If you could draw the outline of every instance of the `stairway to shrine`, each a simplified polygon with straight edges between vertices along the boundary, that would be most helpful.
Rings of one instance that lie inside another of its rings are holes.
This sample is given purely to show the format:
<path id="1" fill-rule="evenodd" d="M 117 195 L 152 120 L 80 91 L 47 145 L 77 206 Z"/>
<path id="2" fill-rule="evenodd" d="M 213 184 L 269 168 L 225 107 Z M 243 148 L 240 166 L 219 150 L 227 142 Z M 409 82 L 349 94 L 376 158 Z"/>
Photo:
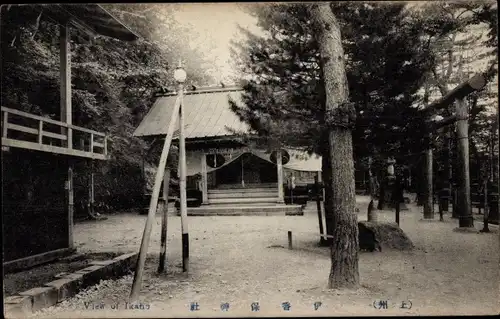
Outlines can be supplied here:
<path id="1" fill-rule="evenodd" d="M 283 203 L 278 203 L 278 190 L 276 184 L 255 184 L 244 187 L 240 185 L 223 185 L 215 189 L 208 190 L 208 203 L 198 207 L 188 208 L 188 216 L 232 215 L 234 216 L 243 215 L 303 215 L 302 205 L 287 205 Z"/>

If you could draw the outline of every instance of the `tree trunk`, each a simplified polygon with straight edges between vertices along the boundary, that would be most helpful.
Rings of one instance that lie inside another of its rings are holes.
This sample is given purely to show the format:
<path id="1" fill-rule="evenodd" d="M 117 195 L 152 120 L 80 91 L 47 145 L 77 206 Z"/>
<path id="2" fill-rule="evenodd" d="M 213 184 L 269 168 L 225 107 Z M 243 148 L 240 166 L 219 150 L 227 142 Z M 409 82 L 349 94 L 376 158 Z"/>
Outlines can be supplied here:
<path id="1" fill-rule="evenodd" d="M 358 252 L 359 251 L 357 217 L 355 210 L 355 189 L 351 123 L 354 113 L 353 109 L 350 105 L 345 103 L 348 99 L 348 91 L 343 50 L 339 25 L 328 3 L 312 4 L 310 8 L 313 25 L 316 29 L 315 35 L 318 41 L 320 56 L 320 65 L 323 70 L 326 96 L 325 111 L 329 128 L 328 141 L 331 169 L 331 178 L 325 186 L 331 189 L 331 198 L 326 198 L 332 206 L 333 242 L 331 248 L 331 258 L 332 262 L 328 288 L 355 287 L 359 286 Z M 339 125 L 340 120 L 347 125 Z"/>

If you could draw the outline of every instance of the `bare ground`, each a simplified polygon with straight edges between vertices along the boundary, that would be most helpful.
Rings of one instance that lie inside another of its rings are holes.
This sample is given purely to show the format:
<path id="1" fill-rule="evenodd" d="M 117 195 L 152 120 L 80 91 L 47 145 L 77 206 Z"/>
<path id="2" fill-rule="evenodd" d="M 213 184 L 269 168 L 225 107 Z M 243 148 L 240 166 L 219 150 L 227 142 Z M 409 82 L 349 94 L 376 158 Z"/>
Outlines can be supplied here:
<path id="1" fill-rule="evenodd" d="M 140 300 L 150 310 L 130 310 L 124 309 L 131 287 L 132 275 L 113 281 L 104 281 L 55 307 L 49 308 L 34 315 L 38 317 L 92 317 L 96 318 L 225 316 L 376 315 L 436 315 L 499 314 L 499 235 L 497 226 L 491 226 L 492 233 L 461 233 L 453 231 L 459 222 L 446 216 L 444 222 L 438 222 L 439 216 L 433 221 L 422 221 L 421 208 L 409 204 L 410 210 L 401 212 L 401 227 L 417 247 L 411 252 L 390 251 L 360 253 L 359 264 L 361 287 L 357 290 L 327 290 L 327 281 L 331 265 L 328 248 L 316 247 L 319 238 L 317 214 L 312 208 L 303 216 L 267 216 L 189 217 L 190 254 L 189 275 L 181 272 L 181 244 L 180 217 L 170 216 L 168 227 L 168 273 L 160 275 L 156 274 L 160 241 L 160 216 L 156 217 Z M 75 239 L 81 251 L 111 251 L 129 252 L 138 251 L 146 216 L 129 214 L 112 216 L 105 221 L 76 224 Z M 359 196 L 358 200 L 359 220 L 366 220 L 367 198 Z M 379 220 L 394 221 L 394 212 L 379 211 Z M 294 250 L 287 250 L 287 230 L 293 231 Z M 389 309 L 375 309 L 373 305 L 377 300 L 388 300 Z M 199 312 L 189 312 L 190 302 L 199 302 Z M 251 312 L 251 302 L 260 302 L 260 312 Z M 401 302 L 411 300 L 412 309 L 400 309 Z M 231 304 L 228 312 L 221 312 L 220 305 L 223 301 Z M 290 302 L 292 311 L 286 312 L 281 307 L 281 302 Z M 104 309 L 92 310 L 90 305 L 104 303 Z M 316 312 L 313 308 L 313 303 L 319 301 L 323 304 Z M 118 310 L 110 309 L 113 304 L 118 304 Z M 482 229 L 482 223 L 476 223 L 476 229 Z"/>

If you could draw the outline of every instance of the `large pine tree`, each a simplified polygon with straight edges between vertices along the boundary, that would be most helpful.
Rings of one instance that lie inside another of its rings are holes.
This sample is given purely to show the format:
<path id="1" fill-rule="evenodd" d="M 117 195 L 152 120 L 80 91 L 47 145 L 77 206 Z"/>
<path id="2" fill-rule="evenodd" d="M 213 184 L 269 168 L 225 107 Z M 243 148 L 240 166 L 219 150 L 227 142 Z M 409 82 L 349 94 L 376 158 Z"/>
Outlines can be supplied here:
<path id="1" fill-rule="evenodd" d="M 357 124 L 354 133 L 354 151 L 357 158 L 375 155 L 374 168 L 379 171 L 386 156 L 394 156 L 406 161 L 424 136 L 415 108 L 410 107 L 417 98 L 415 94 L 422 84 L 424 73 L 433 62 L 429 48 L 422 39 L 422 22 L 405 9 L 405 4 L 355 3 L 350 2 L 330 5 L 338 20 L 342 34 L 342 42 L 346 57 L 346 70 L 351 100 L 356 110 Z M 265 32 L 264 37 L 242 30 L 248 36 L 245 42 L 235 44 L 234 53 L 245 81 L 244 108 L 233 105 L 234 111 L 266 140 L 277 140 L 287 145 L 298 146 L 323 155 L 323 180 L 329 185 L 329 164 L 326 160 L 328 154 L 324 107 L 323 77 L 320 71 L 318 46 L 307 4 L 295 4 L 256 5 L 251 11 L 258 19 L 258 24 Z M 325 200 L 327 232 L 333 234 L 333 207 Z M 413 141 L 403 138 L 408 131 L 412 132 Z M 331 188 L 326 187 L 326 198 L 332 197 Z"/>

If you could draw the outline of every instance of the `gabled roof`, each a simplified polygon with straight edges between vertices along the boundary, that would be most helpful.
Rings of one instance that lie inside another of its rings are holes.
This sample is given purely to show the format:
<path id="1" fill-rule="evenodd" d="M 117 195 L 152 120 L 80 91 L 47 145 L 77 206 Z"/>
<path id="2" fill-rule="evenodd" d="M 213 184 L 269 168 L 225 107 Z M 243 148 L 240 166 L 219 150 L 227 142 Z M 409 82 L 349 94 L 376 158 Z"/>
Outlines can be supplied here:
<path id="1" fill-rule="evenodd" d="M 203 138 L 208 138 L 234 135 L 231 129 L 238 132 L 249 132 L 249 126 L 241 121 L 235 113 L 231 110 L 229 100 L 230 99 L 241 105 L 242 101 L 241 96 L 243 92 L 241 88 L 229 88 L 225 89 L 203 90 L 185 93 L 183 103 L 186 139 Z M 158 98 L 148 113 L 134 132 L 134 136 L 140 137 L 153 136 L 163 136 L 167 134 L 168 126 L 177 95 Z"/>
<path id="2" fill-rule="evenodd" d="M 101 6 L 97 4 L 48 4 L 46 5 L 42 5 L 43 10 L 59 23 L 63 24 L 67 22 L 71 22 L 79 28 L 96 35 L 101 35 L 114 38 L 125 41 L 134 41 L 140 37 L 132 31 L 110 13 Z"/>

